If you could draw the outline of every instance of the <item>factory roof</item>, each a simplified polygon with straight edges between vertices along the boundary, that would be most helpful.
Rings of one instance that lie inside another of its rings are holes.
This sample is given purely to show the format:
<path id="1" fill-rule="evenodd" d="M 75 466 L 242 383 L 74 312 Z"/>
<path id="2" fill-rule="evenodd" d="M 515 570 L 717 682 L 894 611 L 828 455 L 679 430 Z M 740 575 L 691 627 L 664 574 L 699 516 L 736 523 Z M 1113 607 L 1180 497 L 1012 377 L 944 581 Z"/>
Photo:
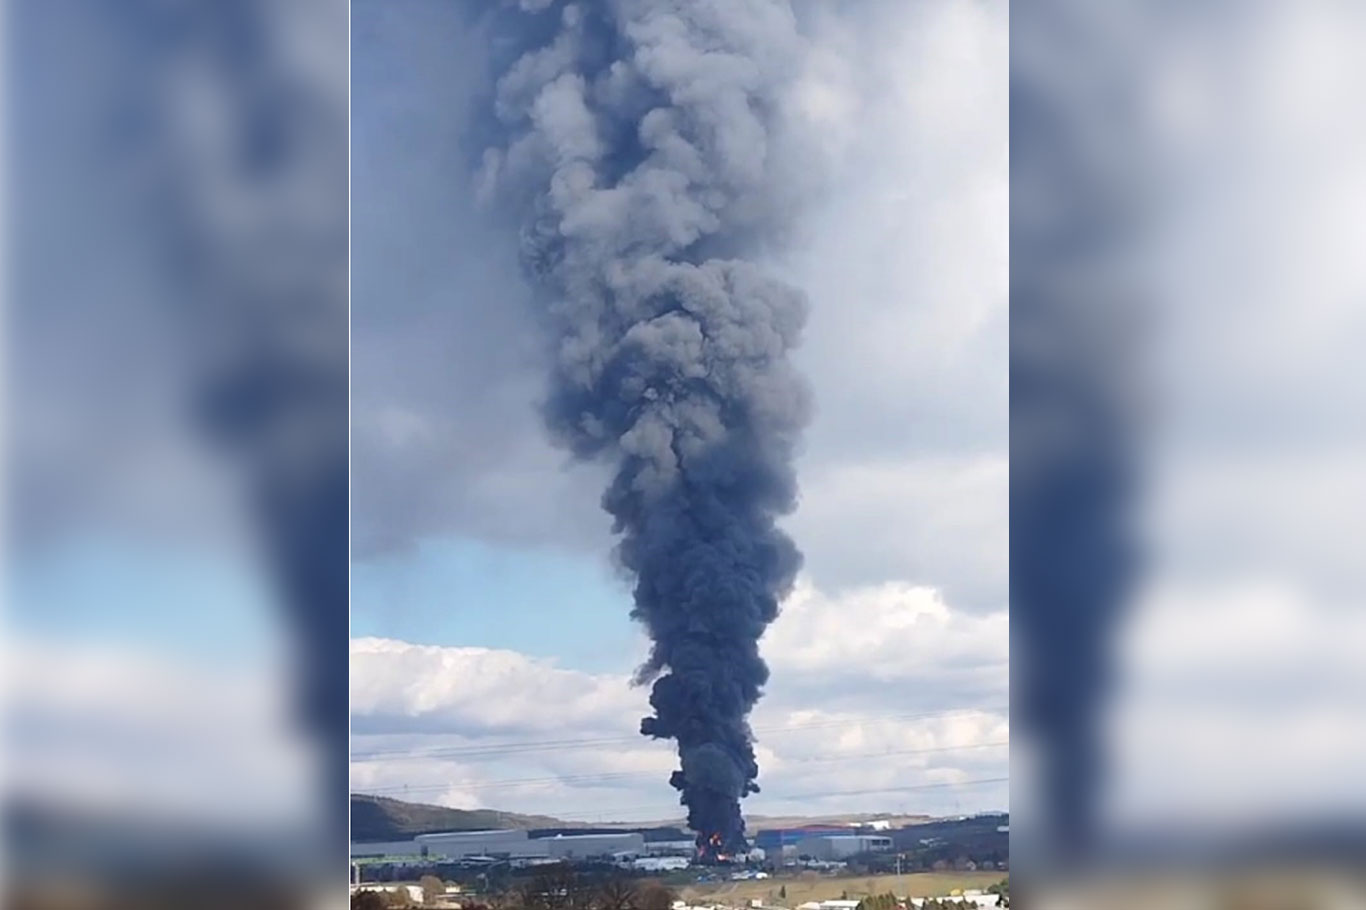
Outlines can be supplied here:
<path id="1" fill-rule="evenodd" d="M 886 840 L 890 838 L 884 834 L 839 834 L 831 833 L 817 832 L 810 835 L 810 839 L 849 841 L 873 839 Z"/>
<path id="2" fill-rule="evenodd" d="M 510 829 L 455 830 L 431 832 L 415 835 L 415 839 L 433 838 L 438 837 L 444 838 L 455 837 L 484 837 L 492 835 L 526 835 L 526 831 L 522 829 Z"/>

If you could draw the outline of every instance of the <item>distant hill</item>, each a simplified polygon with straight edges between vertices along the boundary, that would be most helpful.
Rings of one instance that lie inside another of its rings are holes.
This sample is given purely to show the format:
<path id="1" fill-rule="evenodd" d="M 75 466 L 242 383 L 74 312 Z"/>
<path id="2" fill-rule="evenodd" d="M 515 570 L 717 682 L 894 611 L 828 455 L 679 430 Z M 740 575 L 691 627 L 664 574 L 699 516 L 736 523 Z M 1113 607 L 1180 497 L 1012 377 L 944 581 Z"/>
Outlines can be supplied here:
<path id="1" fill-rule="evenodd" d="M 969 859 L 979 864 L 1009 862 L 1009 814 L 1000 813 L 965 817 L 937 819 L 917 825 L 887 832 L 892 839 L 895 852 L 905 856 L 911 868 L 931 869 L 938 860 L 951 864 L 961 859 Z"/>
<path id="2" fill-rule="evenodd" d="M 529 832 L 531 837 L 547 837 L 619 832 L 626 831 L 640 833 L 647 843 L 666 841 L 690 841 L 694 838 L 691 832 L 680 826 L 646 826 L 609 823 L 587 827 L 580 826 L 534 829 Z"/>
<path id="3" fill-rule="evenodd" d="M 932 816 L 890 813 L 847 813 L 843 814 L 774 816 L 745 814 L 746 829 L 750 834 L 769 829 L 804 827 L 810 825 L 842 825 L 855 826 L 868 824 L 874 821 L 884 821 L 895 827 L 926 823 L 934 820 Z M 670 829 L 686 830 L 686 822 L 681 819 L 656 819 L 646 822 L 602 822 L 595 825 L 595 829 L 637 830 L 642 831 Z"/>
<path id="4" fill-rule="evenodd" d="M 464 810 L 432 805 L 405 802 L 399 800 L 363 794 L 352 794 L 350 798 L 351 818 L 351 839 L 358 842 L 406 839 L 419 834 L 455 830 L 483 830 L 499 828 L 533 829 L 562 827 L 566 823 L 554 817 L 518 814 L 486 809 Z"/>
<path id="5" fill-rule="evenodd" d="M 351 794 L 351 839 L 358 842 L 406 839 L 419 834 L 443 831 L 507 828 L 525 829 L 539 834 L 578 833 L 616 829 L 642 832 L 648 840 L 691 838 L 685 825 L 677 820 L 661 820 L 643 823 L 605 822 L 589 826 L 548 816 L 518 814 L 489 809 L 463 810 L 363 794 Z M 902 840 L 917 844 L 922 839 L 945 837 L 951 842 L 962 840 L 966 834 L 977 846 L 996 845 L 1006 837 L 995 829 L 1009 820 L 1006 815 L 977 817 L 970 819 L 934 819 L 921 815 L 851 813 L 842 815 L 796 816 L 751 816 L 746 819 L 751 834 L 766 829 L 814 824 L 857 824 L 881 819 L 891 823 L 900 849 Z"/>

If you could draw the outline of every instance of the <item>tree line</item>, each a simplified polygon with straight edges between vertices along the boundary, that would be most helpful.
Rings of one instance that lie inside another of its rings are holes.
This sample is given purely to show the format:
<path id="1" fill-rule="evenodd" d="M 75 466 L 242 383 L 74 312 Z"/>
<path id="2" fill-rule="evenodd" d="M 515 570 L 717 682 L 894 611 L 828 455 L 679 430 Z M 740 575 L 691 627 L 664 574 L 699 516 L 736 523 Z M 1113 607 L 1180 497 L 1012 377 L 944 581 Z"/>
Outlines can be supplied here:
<path id="1" fill-rule="evenodd" d="M 632 879 L 619 874 L 587 875 L 566 863 L 543 868 L 534 875 L 500 893 L 482 896 L 473 902 L 468 899 L 460 901 L 464 910 L 670 910 L 678 894 L 657 881 Z M 414 906 L 405 892 L 360 891 L 351 896 L 351 910 L 392 910 Z M 421 879 L 425 906 L 434 906 L 444 891 L 444 884 L 432 875 Z"/>

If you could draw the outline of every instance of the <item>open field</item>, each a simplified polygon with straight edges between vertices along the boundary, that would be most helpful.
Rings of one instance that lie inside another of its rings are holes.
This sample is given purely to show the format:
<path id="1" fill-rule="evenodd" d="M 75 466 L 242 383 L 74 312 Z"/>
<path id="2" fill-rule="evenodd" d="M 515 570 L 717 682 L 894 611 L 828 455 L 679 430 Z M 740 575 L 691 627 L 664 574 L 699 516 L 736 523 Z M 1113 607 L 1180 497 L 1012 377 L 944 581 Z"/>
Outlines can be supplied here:
<path id="1" fill-rule="evenodd" d="M 890 892 L 903 896 L 940 896 L 949 894 L 954 889 L 983 889 L 1004 879 L 1007 873 L 996 871 L 972 872 L 926 872 L 876 876 L 825 876 L 813 873 L 755 881 L 725 882 L 686 885 L 680 889 L 680 897 L 691 902 L 716 899 L 737 905 L 758 897 L 785 906 L 795 906 L 803 902 L 838 899 L 845 894 L 851 899 Z M 785 899 L 779 896 L 783 887 L 787 890 Z"/>

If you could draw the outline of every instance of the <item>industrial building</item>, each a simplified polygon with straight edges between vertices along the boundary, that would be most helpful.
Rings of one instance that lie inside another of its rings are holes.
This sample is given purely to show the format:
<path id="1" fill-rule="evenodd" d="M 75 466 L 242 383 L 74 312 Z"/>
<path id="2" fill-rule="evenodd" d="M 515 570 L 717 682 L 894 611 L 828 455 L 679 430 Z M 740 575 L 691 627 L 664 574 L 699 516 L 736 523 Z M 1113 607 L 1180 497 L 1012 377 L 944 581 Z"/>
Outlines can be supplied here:
<path id="1" fill-rule="evenodd" d="M 526 830 L 516 829 L 444 832 L 418 835 L 415 839 L 419 845 L 426 848 L 428 854 L 442 856 L 455 860 L 466 857 L 481 856 L 508 858 L 543 856 L 547 855 L 541 841 L 531 839 Z"/>
<path id="2" fill-rule="evenodd" d="M 443 860 L 456 861 L 477 856 L 501 859 L 530 859 L 575 860 L 640 856 L 646 853 L 644 835 L 634 832 L 608 832 L 551 836 L 532 838 L 525 829 L 443 832 L 418 835 L 412 840 L 350 844 L 352 860 L 377 859 L 384 857 L 420 857 L 435 861 Z"/>
<path id="3" fill-rule="evenodd" d="M 803 840 L 814 836 L 846 834 L 850 831 L 847 827 L 832 825 L 809 825 L 800 827 L 763 829 L 757 832 L 753 838 L 755 845 L 775 854 L 785 847 L 794 846 Z"/>
<path id="4" fill-rule="evenodd" d="M 532 844 L 542 845 L 552 859 L 587 859 L 622 856 L 639 856 L 645 854 L 645 840 L 642 834 L 635 832 L 602 833 L 571 835 L 560 835 L 532 840 Z"/>
<path id="5" fill-rule="evenodd" d="M 656 872 L 675 871 L 688 868 L 692 861 L 688 857 L 676 856 L 649 856 L 633 859 L 632 867 L 639 870 Z"/>
<path id="6" fill-rule="evenodd" d="M 862 853 L 888 851 L 892 849 L 892 838 L 883 835 L 841 834 L 839 835 L 821 835 L 810 837 L 798 842 L 791 850 L 797 855 L 823 861 L 840 860 Z"/>
<path id="7" fill-rule="evenodd" d="M 698 851 L 694 840 L 688 839 L 681 840 L 668 840 L 646 841 L 646 853 L 653 856 L 684 857 L 692 857 Z"/>
<path id="8" fill-rule="evenodd" d="M 352 843 L 350 853 L 352 860 L 359 859 L 390 857 L 419 857 L 427 855 L 422 845 L 415 840 L 393 841 Z"/>

